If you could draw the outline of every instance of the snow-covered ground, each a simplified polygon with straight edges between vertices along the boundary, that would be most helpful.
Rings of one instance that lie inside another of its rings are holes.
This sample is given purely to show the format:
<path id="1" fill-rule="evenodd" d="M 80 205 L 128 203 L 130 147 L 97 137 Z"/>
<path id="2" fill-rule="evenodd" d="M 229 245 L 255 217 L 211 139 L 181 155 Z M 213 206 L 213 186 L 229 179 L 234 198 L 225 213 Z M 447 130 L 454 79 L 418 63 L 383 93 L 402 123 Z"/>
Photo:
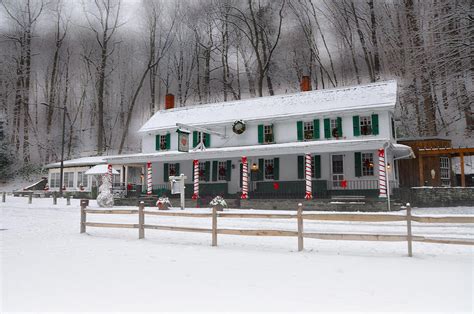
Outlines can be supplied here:
<path id="1" fill-rule="evenodd" d="M 473 248 L 468 246 L 414 243 L 414 258 L 406 257 L 406 243 L 339 241 L 305 239 L 305 251 L 297 252 L 297 238 L 273 238 L 218 235 L 218 247 L 210 247 L 211 234 L 186 233 L 146 230 L 146 239 L 138 240 L 138 230 L 118 229 L 88 228 L 87 234 L 79 234 L 79 201 L 74 199 L 69 207 L 62 198 L 55 207 L 50 199 L 33 199 L 33 205 L 27 205 L 27 198 L 14 198 L 9 196 L 6 203 L 0 203 L 1 267 L 1 312 L 10 311 L 295 311 L 415 311 L 473 312 Z M 405 223 L 354 223 L 305 221 L 305 232 L 351 232 L 405 234 Z M 219 228 L 266 228 L 288 230 L 296 230 L 296 220 L 253 220 L 219 218 Z M 414 234 L 473 238 L 474 229 L 466 225 L 424 225 L 413 223 Z M 210 227 L 210 218 L 152 217 L 146 216 L 147 223 L 203 227 Z M 459 207 L 444 209 L 414 209 L 414 215 L 474 215 L 474 207 Z M 89 215 L 88 221 L 137 223 L 137 216 Z M 207 209 L 189 209 L 195 211 L 210 211 Z"/>

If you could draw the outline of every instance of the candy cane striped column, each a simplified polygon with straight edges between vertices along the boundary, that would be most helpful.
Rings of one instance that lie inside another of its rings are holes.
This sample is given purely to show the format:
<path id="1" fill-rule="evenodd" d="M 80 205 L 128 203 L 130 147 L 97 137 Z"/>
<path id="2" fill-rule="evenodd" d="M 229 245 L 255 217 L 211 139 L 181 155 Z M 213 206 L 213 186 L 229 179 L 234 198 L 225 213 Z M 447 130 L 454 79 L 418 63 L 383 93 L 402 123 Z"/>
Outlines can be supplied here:
<path id="1" fill-rule="evenodd" d="M 308 200 L 312 199 L 312 182 L 311 180 L 312 174 L 311 155 L 309 154 L 305 154 L 305 178 L 306 192 L 305 199 Z"/>
<path id="2" fill-rule="evenodd" d="M 248 157 L 244 156 L 242 158 L 242 192 L 241 199 L 248 199 L 248 167 L 247 158 Z"/>
<path id="3" fill-rule="evenodd" d="M 147 165 L 147 195 L 151 195 L 152 193 L 152 166 L 151 162 L 148 162 Z"/>
<path id="4" fill-rule="evenodd" d="M 112 165 L 110 164 L 109 163 L 107 167 L 108 173 L 108 179 L 111 185 L 112 185 L 113 181 L 112 176 L 113 174 L 112 169 Z"/>
<path id="5" fill-rule="evenodd" d="M 378 160 L 379 166 L 379 197 L 381 198 L 385 198 L 387 197 L 386 178 L 386 174 L 385 169 L 386 171 L 385 160 L 385 150 L 383 149 L 379 149 L 378 152 L 379 162 Z"/>
<path id="6" fill-rule="evenodd" d="M 194 160 L 193 162 L 194 170 L 194 189 L 192 197 L 193 200 L 195 200 L 199 198 L 199 162 L 198 160 Z"/>

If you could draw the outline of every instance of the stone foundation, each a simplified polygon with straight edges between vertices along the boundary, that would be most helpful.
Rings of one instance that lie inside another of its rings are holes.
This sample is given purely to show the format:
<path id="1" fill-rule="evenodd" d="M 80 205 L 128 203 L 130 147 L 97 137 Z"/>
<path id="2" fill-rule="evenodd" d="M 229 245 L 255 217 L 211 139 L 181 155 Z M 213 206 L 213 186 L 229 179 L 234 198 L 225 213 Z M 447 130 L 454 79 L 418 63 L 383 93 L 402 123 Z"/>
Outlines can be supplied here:
<path id="1" fill-rule="evenodd" d="M 399 189 L 396 192 L 397 197 L 404 203 L 409 202 L 412 206 L 421 207 L 436 207 L 459 206 L 474 206 L 474 187 L 414 187 L 412 188 L 405 188 Z"/>

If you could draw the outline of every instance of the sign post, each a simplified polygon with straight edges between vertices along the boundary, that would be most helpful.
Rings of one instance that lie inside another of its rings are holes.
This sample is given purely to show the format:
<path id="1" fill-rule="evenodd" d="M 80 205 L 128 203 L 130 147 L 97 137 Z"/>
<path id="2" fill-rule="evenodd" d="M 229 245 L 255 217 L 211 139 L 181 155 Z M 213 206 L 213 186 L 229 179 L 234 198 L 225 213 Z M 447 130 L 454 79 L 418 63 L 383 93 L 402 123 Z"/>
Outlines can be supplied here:
<path id="1" fill-rule="evenodd" d="M 180 194 L 180 200 L 181 210 L 184 210 L 185 206 L 185 179 L 187 179 L 187 177 L 183 175 L 185 174 L 181 174 L 178 176 L 171 176 L 170 175 L 169 180 L 171 184 L 171 194 Z"/>

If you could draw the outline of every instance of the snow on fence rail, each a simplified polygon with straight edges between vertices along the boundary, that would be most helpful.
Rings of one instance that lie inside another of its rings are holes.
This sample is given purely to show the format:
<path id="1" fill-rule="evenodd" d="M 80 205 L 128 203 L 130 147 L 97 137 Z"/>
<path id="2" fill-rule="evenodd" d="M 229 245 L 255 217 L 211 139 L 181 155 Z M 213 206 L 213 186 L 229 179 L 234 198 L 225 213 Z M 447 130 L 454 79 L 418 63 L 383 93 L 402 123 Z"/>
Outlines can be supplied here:
<path id="1" fill-rule="evenodd" d="M 424 223 L 463 223 L 470 224 L 474 223 L 474 216 L 438 217 L 412 216 L 410 203 L 406 207 L 406 215 L 376 214 L 303 214 L 303 205 L 298 203 L 297 214 L 291 214 L 219 213 L 216 208 L 212 208 L 212 213 L 161 212 L 151 211 L 145 211 L 143 202 L 138 206 L 138 210 L 97 210 L 87 209 L 88 200 L 81 200 L 81 215 L 80 232 L 85 233 L 87 227 L 122 228 L 139 228 L 139 239 L 144 238 L 146 229 L 206 233 L 212 234 L 212 246 L 217 246 L 217 234 L 261 236 L 298 237 L 298 251 L 302 251 L 304 247 L 303 238 L 309 238 L 325 240 L 374 241 L 406 241 L 408 248 L 408 256 L 412 257 L 412 242 L 418 242 L 447 244 L 474 245 L 474 240 L 468 239 L 417 236 L 412 234 L 411 227 L 411 222 Z M 304 232 L 303 224 L 304 220 L 359 222 L 394 222 L 407 221 L 407 233 L 398 235 L 388 234 L 326 233 Z M 250 229 L 231 229 L 217 228 L 218 218 L 279 219 L 297 219 L 297 231 Z M 145 224 L 145 215 L 156 216 L 168 216 L 198 218 L 212 218 L 212 228 L 200 228 L 158 225 Z M 138 224 L 109 223 L 87 222 L 86 218 L 88 214 L 106 214 L 133 215 L 138 214 Z"/>

